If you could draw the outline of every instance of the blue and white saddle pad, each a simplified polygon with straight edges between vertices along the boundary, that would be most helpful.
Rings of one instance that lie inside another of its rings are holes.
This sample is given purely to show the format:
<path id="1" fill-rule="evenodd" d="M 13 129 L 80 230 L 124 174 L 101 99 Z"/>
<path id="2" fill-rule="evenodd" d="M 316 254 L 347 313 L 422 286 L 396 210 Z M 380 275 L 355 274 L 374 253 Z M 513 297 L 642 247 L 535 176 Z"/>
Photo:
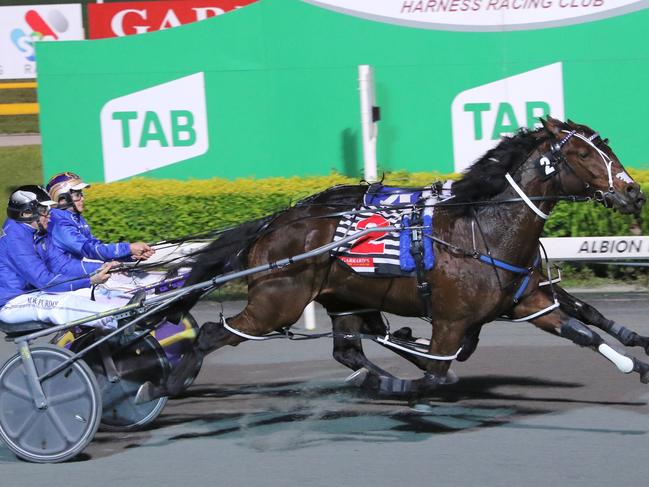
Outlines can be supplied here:
<path id="1" fill-rule="evenodd" d="M 427 189 L 415 191 L 411 189 L 395 188 L 373 185 L 364 198 L 364 204 L 358 211 L 344 217 L 339 221 L 333 240 L 335 242 L 364 229 L 373 227 L 394 226 L 401 227 L 402 231 L 380 232 L 366 235 L 356 240 L 343 244 L 332 252 L 334 256 L 351 269 L 361 274 L 371 276 L 410 277 L 415 275 L 415 261 L 410 252 L 412 232 L 409 228 L 414 204 L 426 203 L 423 215 L 424 235 L 432 235 L 433 206 L 441 199 L 450 194 L 450 184 L 448 184 L 447 193 L 440 198 Z M 433 267 L 435 258 L 431 239 L 424 237 L 424 266 L 428 271 Z"/>

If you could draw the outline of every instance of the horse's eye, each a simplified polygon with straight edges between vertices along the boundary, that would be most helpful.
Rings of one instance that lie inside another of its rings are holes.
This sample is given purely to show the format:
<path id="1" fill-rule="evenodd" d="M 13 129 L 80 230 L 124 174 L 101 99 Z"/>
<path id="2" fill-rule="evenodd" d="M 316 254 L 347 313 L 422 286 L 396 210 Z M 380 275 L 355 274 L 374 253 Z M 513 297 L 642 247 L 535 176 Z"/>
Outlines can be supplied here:
<path id="1" fill-rule="evenodd" d="M 590 154 L 590 151 L 586 150 L 581 150 L 578 152 L 578 156 L 583 160 L 587 159 Z"/>

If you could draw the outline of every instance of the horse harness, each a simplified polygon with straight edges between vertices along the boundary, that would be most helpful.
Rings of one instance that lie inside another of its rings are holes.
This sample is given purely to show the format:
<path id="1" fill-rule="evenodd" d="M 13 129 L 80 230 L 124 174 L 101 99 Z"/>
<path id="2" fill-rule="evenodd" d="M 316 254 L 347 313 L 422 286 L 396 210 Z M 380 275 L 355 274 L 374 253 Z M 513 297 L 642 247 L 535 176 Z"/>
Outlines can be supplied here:
<path id="1" fill-rule="evenodd" d="M 409 251 L 414 259 L 418 293 L 423 301 L 427 320 L 432 322 L 431 288 L 425 277 L 424 254 L 424 239 L 427 238 L 457 254 L 473 258 L 493 267 L 501 289 L 504 289 L 515 281 L 503 286 L 498 273 L 499 269 L 523 276 L 513 296 L 514 303 L 518 303 L 529 285 L 533 273 L 541 261 L 541 251 L 537 254 L 531 266 L 525 267 L 514 265 L 493 257 L 488 247 L 486 254 L 477 250 L 475 231 L 476 225 L 482 236 L 483 242 L 487 245 L 475 212 L 472 221 L 473 250 L 469 251 L 425 232 L 422 215 L 426 205 L 402 205 L 411 209 L 411 222 L 408 229 L 412 231 L 412 239 Z M 417 342 L 393 338 L 387 324 L 385 336 L 357 334 L 340 334 L 333 332 L 317 334 L 302 334 L 292 332 L 287 328 L 262 336 L 249 335 L 228 325 L 222 314 L 221 321 L 226 330 L 245 339 L 258 341 L 279 338 L 286 338 L 294 340 L 313 339 L 325 337 L 360 338 L 369 338 L 383 345 L 432 360 L 452 361 L 461 353 L 462 347 L 453 355 L 447 356 L 434 355 L 417 346 Z M 579 138 L 595 149 L 603 160 L 607 171 L 609 183 L 609 192 L 613 192 L 612 160 L 592 142 L 600 136 L 596 132 L 588 138 L 574 130 L 570 131 L 564 130 L 567 135 L 557 142 L 551 145 L 550 151 L 539 157 L 536 163 L 542 178 L 548 179 L 559 173 L 558 167 L 561 162 L 567 162 L 561 148 L 573 137 Z M 505 177 L 520 198 L 478 203 L 485 204 L 497 204 L 523 201 L 536 215 L 545 220 L 549 217 L 534 204 L 532 200 L 554 200 L 567 199 L 578 201 L 577 197 L 550 198 L 540 197 L 528 197 L 508 172 Z M 527 316 L 510 320 L 517 322 L 532 320 L 548 313 L 560 306 L 553 289 L 553 304 Z M 546 254 L 545 259 L 548 270 L 548 281 L 539 282 L 539 286 L 552 285 L 560 280 L 560 272 L 558 278 L 553 278 Z M 378 311 L 364 309 L 332 314 L 330 315 L 358 314 Z M 350 211 L 343 211 L 323 217 L 330 217 L 337 215 L 354 215 L 359 211 L 358 207 Z M 598 200 L 605 200 L 602 190 L 593 191 L 593 197 Z"/>

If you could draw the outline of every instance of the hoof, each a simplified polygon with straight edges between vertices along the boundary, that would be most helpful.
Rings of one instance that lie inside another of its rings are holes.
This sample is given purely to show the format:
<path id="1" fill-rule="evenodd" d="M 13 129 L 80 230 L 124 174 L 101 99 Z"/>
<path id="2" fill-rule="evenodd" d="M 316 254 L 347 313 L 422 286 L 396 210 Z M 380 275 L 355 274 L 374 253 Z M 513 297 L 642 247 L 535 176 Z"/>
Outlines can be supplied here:
<path id="1" fill-rule="evenodd" d="M 475 336 L 466 336 L 463 340 L 461 344 L 461 349 L 456 359 L 459 362 L 463 362 L 467 360 L 475 351 L 479 342 L 479 338 Z"/>
<path id="2" fill-rule="evenodd" d="M 438 391 L 440 385 L 449 385 L 454 380 L 459 380 L 455 374 L 451 373 L 445 377 L 440 377 L 430 374 L 425 374 L 422 378 L 414 380 L 383 376 L 384 375 L 374 375 L 375 379 L 373 384 L 370 382 L 372 375 L 368 376 L 365 385 L 373 385 L 377 388 L 379 394 L 391 396 L 402 397 L 423 396 L 430 393 Z"/>
<path id="3" fill-rule="evenodd" d="M 379 374 L 364 367 L 352 373 L 352 374 L 345 379 L 345 383 L 356 386 L 367 392 L 377 393 L 381 395 L 397 396 L 406 394 L 410 392 L 412 380 L 402 379 L 392 376 Z"/>
<path id="4" fill-rule="evenodd" d="M 441 384 L 447 385 L 451 385 L 456 383 L 460 380 L 459 379 L 458 375 L 451 369 L 449 369 L 446 376 L 443 378 Z"/>
<path id="5" fill-rule="evenodd" d="M 640 381 L 644 384 L 649 384 L 649 365 L 634 358 L 633 359 L 633 371 L 639 373 Z"/>
<path id="6" fill-rule="evenodd" d="M 158 398 L 162 396 L 157 389 L 155 385 L 152 382 L 148 381 L 140 386 L 135 397 L 134 404 L 141 404 L 149 402 Z"/>
<path id="7" fill-rule="evenodd" d="M 391 334 L 393 337 L 402 340 L 406 341 L 411 342 L 418 345 L 428 347 L 430 346 L 430 340 L 422 337 L 414 337 L 412 333 L 412 329 L 409 327 L 403 327 Z"/>
<path id="8" fill-rule="evenodd" d="M 446 377 L 439 377 L 433 374 L 426 373 L 422 378 L 412 381 L 412 392 L 419 396 L 424 396 L 428 394 L 433 392 L 437 392 L 440 386 L 449 384 Z M 454 372 L 449 380 L 452 380 L 452 376 L 455 376 Z"/>
<path id="9" fill-rule="evenodd" d="M 440 377 L 430 374 L 425 374 L 422 378 L 414 380 L 408 379 L 403 379 L 388 375 L 379 374 L 365 368 L 361 368 L 353 373 L 345 379 L 345 383 L 356 386 L 367 392 L 377 393 L 382 396 L 399 397 L 406 397 L 414 395 L 423 395 L 437 390 L 440 385 L 448 385 L 453 384 L 459 381 L 458 376 L 450 369 L 445 377 Z"/>
<path id="10" fill-rule="evenodd" d="M 414 338 L 412 334 L 412 329 L 409 327 L 403 327 L 398 330 L 392 333 L 392 336 L 401 340 L 414 341 Z"/>
<path id="11" fill-rule="evenodd" d="M 378 393 L 393 396 L 409 395 L 412 391 L 412 385 L 413 381 L 408 379 L 401 379 L 396 377 L 392 377 L 380 375 L 378 378 Z"/>
<path id="12" fill-rule="evenodd" d="M 369 370 L 364 367 L 362 367 L 351 374 L 343 381 L 347 384 L 356 386 L 360 387 L 366 379 L 368 374 L 369 374 Z"/>

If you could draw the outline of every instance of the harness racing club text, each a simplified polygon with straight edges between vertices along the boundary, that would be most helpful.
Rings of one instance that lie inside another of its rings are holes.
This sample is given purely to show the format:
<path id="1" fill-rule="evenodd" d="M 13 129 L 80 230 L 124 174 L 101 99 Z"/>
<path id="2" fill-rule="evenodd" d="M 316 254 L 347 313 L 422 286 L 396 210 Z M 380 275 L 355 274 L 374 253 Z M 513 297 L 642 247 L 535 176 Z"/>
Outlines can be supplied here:
<path id="1" fill-rule="evenodd" d="M 555 7 L 566 8 L 603 7 L 606 0 L 403 0 L 401 9 L 401 13 L 451 12 L 461 12 L 485 10 L 511 10 L 544 9 Z"/>

